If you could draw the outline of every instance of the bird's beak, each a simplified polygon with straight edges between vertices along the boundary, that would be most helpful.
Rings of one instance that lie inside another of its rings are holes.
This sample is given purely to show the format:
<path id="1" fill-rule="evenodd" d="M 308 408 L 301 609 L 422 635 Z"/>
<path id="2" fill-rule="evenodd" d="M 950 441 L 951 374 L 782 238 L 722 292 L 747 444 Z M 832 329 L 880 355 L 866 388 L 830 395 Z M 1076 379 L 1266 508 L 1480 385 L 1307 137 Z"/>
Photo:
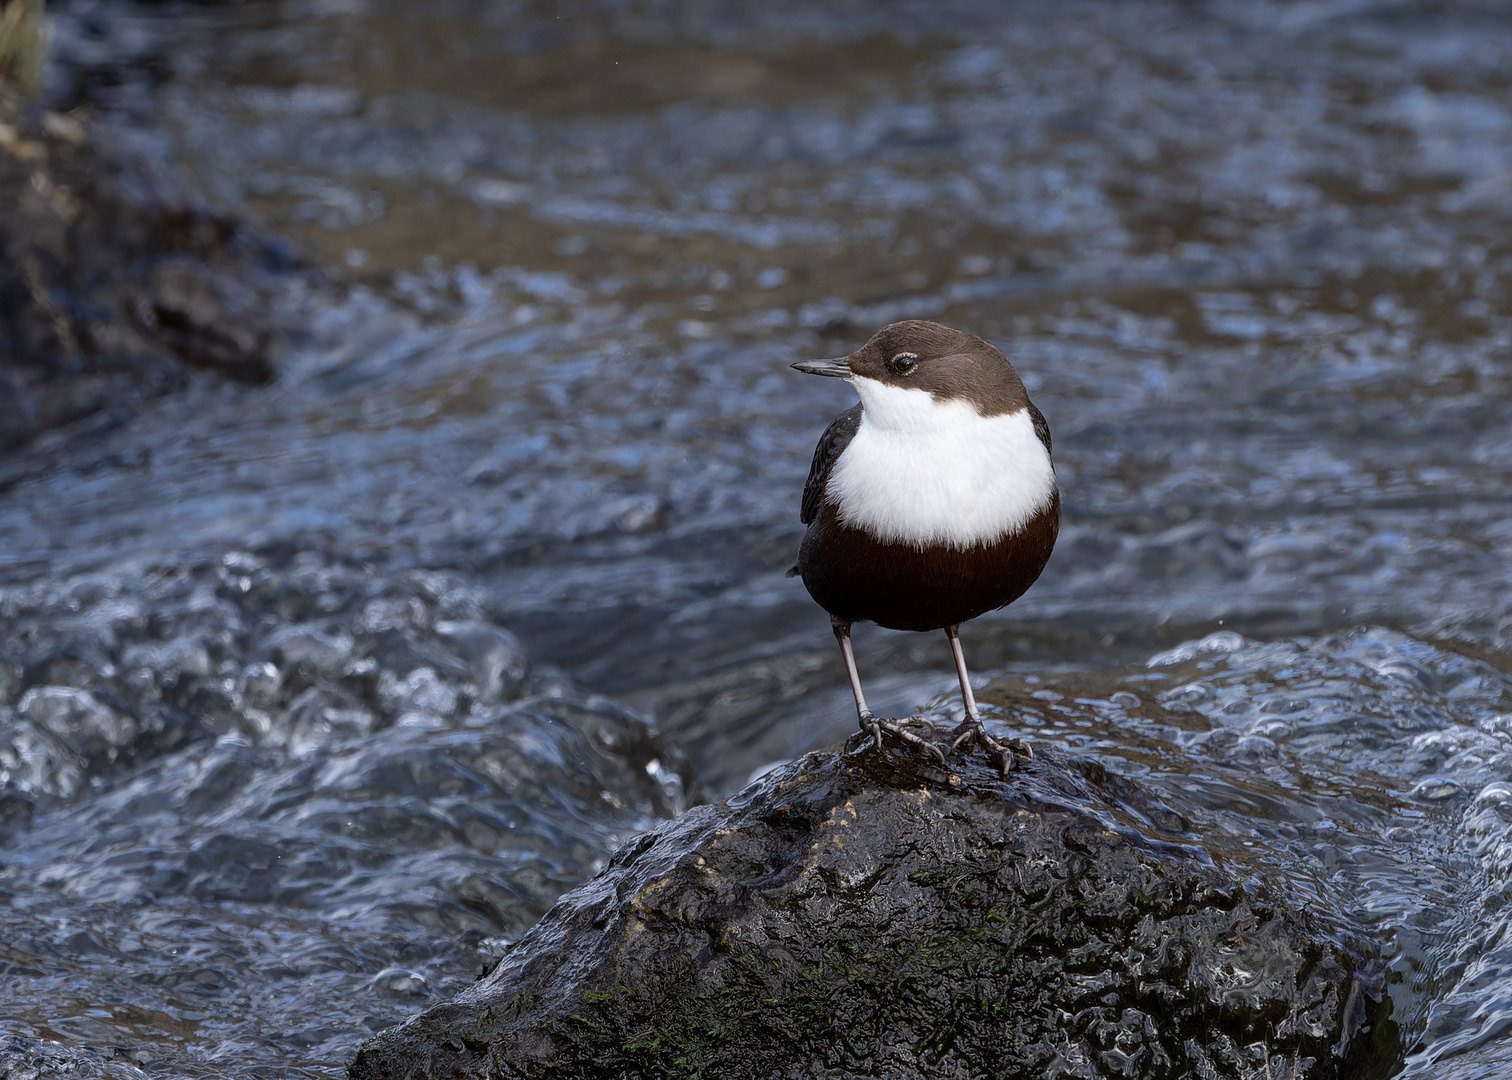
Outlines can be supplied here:
<path id="1" fill-rule="evenodd" d="M 850 378 L 853 373 L 847 362 L 847 358 L 836 358 L 805 361 L 795 363 L 791 365 L 796 370 L 809 374 L 831 377 Z"/>

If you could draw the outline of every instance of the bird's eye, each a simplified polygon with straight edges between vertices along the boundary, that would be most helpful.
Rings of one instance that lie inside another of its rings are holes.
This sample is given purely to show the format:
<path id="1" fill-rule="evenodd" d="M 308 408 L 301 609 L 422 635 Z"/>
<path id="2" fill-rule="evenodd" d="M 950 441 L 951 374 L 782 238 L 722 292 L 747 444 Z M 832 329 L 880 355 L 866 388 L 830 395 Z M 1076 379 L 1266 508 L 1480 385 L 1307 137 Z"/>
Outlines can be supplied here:
<path id="1" fill-rule="evenodd" d="M 893 357 L 891 363 L 895 371 L 902 374 L 909 373 L 918 364 L 918 355 L 908 352 L 898 353 Z"/>

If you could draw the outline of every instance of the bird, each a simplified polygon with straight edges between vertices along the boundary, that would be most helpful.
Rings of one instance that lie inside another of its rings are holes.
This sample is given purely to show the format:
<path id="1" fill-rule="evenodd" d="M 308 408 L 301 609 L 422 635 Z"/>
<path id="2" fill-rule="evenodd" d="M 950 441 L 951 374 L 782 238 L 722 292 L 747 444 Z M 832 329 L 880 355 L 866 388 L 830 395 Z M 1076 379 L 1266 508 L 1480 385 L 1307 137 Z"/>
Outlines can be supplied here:
<path id="1" fill-rule="evenodd" d="M 848 357 L 792 363 L 802 373 L 846 380 L 861 400 L 830 423 L 818 442 L 802 496 L 800 518 L 807 527 L 794 570 L 813 599 L 829 614 L 853 693 L 861 731 L 880 752 L 886 735 L 946 760 L 940 748 L 897 721 L 874 716 L 866 704 L 851 642 L 852 624 L 865 621 L 901 631 L 946 631 L 966 711 L 949 748 L 981 748 L 1004 776 L 1033 753 L 1022 739 L 999 740 L 986 732 L 973 693 L 959 634 L 960 624 L 1014 602 L 1040 577 L 1059 532 L 1060 502 L 1048 425 L 1007 356 L 980 337 L 933 322 L 909 319 L 885 326 Z"/>

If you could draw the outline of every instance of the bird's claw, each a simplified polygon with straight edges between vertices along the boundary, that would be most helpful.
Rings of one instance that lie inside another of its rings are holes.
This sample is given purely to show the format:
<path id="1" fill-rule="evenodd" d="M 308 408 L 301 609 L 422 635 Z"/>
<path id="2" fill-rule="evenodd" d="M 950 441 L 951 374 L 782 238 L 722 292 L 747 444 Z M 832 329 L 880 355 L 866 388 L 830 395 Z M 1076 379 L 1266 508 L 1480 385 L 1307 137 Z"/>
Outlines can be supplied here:
<path id="1" fill-rule="evenodd" d="M 987 733 L 979 718 L 968 715 L 957 729 L 951 747 L 952 752 L 965 743 L 968 750 L 977 746 L 984 750 L 990 761 L 1005 778 L 1016 765 L 1018 760 L 1032 760 L 1033 750 L 1025 740 L 1015 737 L 1000 740 Z"/>
<path id="2" fill-rule="evenodd" d="M 946 755 L 932 740 L 936 733 L 935 724 L 923 717 L 910 717 L 903 721 L 878 718 L 868 713 L 860 717 L 861 730 L 871 735 L 874 746 L 880 751 L 884 749 L 884 735 L 889 735 L 912 747 L 931 753 L 943 767 L 946 763 Z M 905 728 L 906 723 L 918 723 L 927 728 L 930 737 L 926 739 Z"/>

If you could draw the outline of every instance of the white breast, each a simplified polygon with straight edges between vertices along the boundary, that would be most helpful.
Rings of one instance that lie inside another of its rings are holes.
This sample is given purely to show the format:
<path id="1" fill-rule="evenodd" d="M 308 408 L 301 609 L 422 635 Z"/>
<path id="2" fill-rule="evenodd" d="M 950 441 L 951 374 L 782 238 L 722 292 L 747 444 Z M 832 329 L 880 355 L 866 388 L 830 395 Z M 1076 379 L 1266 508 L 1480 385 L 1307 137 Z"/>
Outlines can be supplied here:
<path id="1" fill-rule="evenodd" d="M 995 540 L 1025 524 L 1050 501 L 1056 480 L 1048 453 L 1036 435 L 1028 411 L 983 418 L 968 401 L 936 399 L 928 392 L 899 388 L 859 376 L 850 380 L 861 396 L 864 411 L 858 431 L 833 468 L 826 489 L 826 501 L 837 507 L 841 522 L 892 542 L 905 542 L 917 547 L 941 544 L 964 548 Z"/>

